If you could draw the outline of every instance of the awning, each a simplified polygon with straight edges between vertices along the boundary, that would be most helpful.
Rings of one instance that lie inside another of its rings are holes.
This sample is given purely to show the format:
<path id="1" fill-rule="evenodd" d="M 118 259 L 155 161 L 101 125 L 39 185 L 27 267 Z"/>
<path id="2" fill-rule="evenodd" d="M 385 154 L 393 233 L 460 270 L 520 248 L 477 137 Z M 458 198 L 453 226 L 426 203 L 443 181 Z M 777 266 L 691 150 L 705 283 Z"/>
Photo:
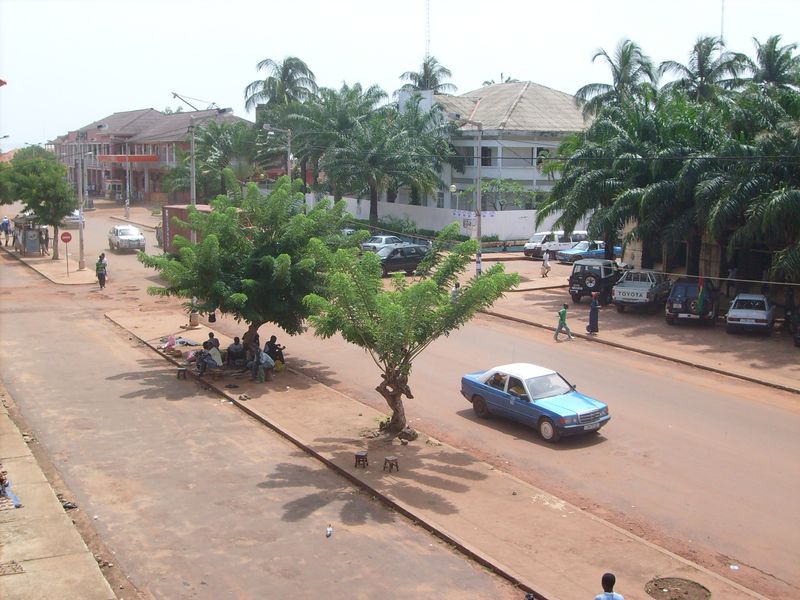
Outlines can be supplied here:
<path id="1" fill-rule="evenodd" d="M 141 163 L 158 162 L 161 160 L 159 156 L 151 154 L 150 155 L 138 154 L 131 155 L 129 154 L 118 154 L 114 155 L 98 155 L 97 157 L 98 161 L 111 163 L 115 162 L 120 163 Z"/>

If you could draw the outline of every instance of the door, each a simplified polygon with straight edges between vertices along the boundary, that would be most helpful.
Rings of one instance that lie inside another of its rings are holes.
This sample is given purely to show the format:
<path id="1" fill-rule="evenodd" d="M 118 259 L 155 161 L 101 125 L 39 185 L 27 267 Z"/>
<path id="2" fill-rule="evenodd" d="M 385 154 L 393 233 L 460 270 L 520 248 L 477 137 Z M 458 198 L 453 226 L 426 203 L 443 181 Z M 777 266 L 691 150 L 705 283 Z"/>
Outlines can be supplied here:
<path id="1" fill-rule="evenodd" d="M 515 420 L 526 425 L 536 425 L 536 421 L 533 414 L 532 407 L 529 397 L 521 380 L 514 377 L 509 377 L 507 392 L 507 399 L 510 416 Z"/>
<path id="2" fill-rule="evenodd" d="M 486 382 L 485 392 L 486 400 L 491 412 L 499 415 L 510 416 L 510 403 L 508 395 L 505 390 L 508 379 L 508 375 L 501 373 L 494 373 Z"/>

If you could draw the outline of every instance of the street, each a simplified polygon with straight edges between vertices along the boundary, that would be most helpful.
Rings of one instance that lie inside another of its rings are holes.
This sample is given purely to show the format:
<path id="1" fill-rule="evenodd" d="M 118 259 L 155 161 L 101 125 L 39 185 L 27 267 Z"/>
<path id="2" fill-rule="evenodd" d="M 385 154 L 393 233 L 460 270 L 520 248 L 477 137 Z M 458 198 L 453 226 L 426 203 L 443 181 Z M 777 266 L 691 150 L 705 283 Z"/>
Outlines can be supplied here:
<path id="1" fill-rule="evenodd" d="M 354 560 L 366 573 L 375 568 L 387 590 L 394 588 L 406 569 L 435 573 L 464 587 L 420 581 L 416 593 L 425 588 L 491 596 L 504 587 L 427 537 L 381 507 L 360 496 L 318 465 L 211 395 L 191 392 L 175 383 L 171 370 L 102 319 L 110 308 L 151 308 L 176 302 L 145 296 L 145 287 L 159 283 L 153 272 L 143 270 L 133 254 L 108 253 L 104 235 L 113 222 L 99 210 L 86 230 L 87 263 L 91 265 L 103 248 L 109 257 L 110 286 L 101 293 L 96 286 L 58 287 L 45 282 L 11 258 L 2 257 L 2 377 L 82 504 L 100 512 L 96 525 L 145 586 L 159 597 L 217 597 L 236 589 L 244 597 L 278 578 L 290 589 L 305 565 L 325 574 L 309 593 L 331 593 L 331 581 L 345 586 Z M 732 565 L 751 570 L 748 586 L 773 598 L 800 596 L 800 543 L 798 539 L 800 470 L 795 459 L 800 450 L 800 406 L 797 395 L 584 341 L 554 343 L 551 332 L 481 315 L 465 328 L 432 344 L 415 364 L 410 384 L 416 398 L 405 402 L 411 425 L 645 538 L 726 576 Z M 511 362 L 533 362 L 558 370 L 584 393 L 609 403 L 612 421 L 599 435 L 546 444 L 532 430 L 501 420 L 478 421 L 458 388 L 463 373 Z M 335 338 L 321 341 L 310 333 L 290 338 L 263 326 L 262 340 L 275 332 L 287 348 L 288 364 L 381 411 L 387 408 L 374 389 L 380 376 L 366 353 Z M 349 543 L 330 553 L 324 548 L 327 521 L 343 522 L 331 540 Z M 217 327 L 229 335 L 241 335 L 243 326 L 224 319 Z M 309 549 L 301 564 L 289 560 L 301 548 Z M 377 557 L 398 566 L 381 572 Z M 153 233 L 146 231 L 150 253 L 156 251 Z M 224 474 L 208 482 L 207 472 Z M 379 525 L 398 520 L 391 529 Z"/>

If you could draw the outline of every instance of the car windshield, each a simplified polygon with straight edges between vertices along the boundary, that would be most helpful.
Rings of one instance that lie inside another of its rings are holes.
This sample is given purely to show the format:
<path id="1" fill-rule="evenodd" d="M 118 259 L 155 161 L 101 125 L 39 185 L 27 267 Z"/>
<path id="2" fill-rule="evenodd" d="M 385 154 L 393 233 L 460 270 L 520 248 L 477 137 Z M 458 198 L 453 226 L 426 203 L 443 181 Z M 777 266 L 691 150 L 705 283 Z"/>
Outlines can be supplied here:
<path id="1" fill-rule="evenodd" d="M 572 391 L 572 388 L 557 372 L 528 379 L 526 383 L 531 399 L 533 400 L 561 395 Z"/>
<path id="2" fill-rule="evenodd" d="M 765 301 L 758 299 L 736 299 L 732 308 L 732 309 L 739 310 L 766 311 Z"/>
<path id="3" fill-rule="evenodd" d="M 529 242 L 536 243 L 542 242 L 546 236 L 548 234 L 540 233 L 538 234 L 534 234 L 529 240 Z"/>
<path id="4" fill-rule="evenodd" d="M 366 243 L 382 243 L 383 239 L 382 237 L 374 236 L 370 238 L 369 238 Z"/>
<path id="5" fill-rule="evenodd" d="M 131 227 L 124 227 L 118 229 L 118 235 L 123 236 L 139 236 L 140 232 L 136 229 Z"/>
<path id="6" fill-rule="evenodd" d="M 394 249 L 393 247 L 389 246 L 383 246 L 376 254 L 381 257 L 388 257 Z"/>
<path id="7" fill-rule="evenodd" d="M 590 243 L 589 241 L 582 241 L 574 245 L 572 249 L 574 250 L 578 250 L 580 251 L 589 249 Z"/>

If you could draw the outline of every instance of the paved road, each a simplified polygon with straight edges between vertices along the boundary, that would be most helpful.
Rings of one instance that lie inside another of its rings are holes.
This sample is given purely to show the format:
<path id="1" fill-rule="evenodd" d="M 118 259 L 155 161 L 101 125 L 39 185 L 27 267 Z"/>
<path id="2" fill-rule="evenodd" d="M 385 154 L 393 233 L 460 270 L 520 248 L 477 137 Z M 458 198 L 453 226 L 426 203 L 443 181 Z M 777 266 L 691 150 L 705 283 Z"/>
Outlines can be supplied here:
<path id="1" fill-rule="evenodd" d="M 482 317 L 461 331 L 432 345 L 416 364 L 411 383 L 416 397 L 406 405 L 414 424 L 459 447 L 466 448 L 541 487 L 575 502 L 657 543 L 714 568 L 727 571 L 730 564 L 751 565 L 787 597 L 800 594 L 800 543 L 794 523 L 799 522 L 800 469 L 795 459 L 800 449 L 800 403 L 795 396 L 610 348 L 579 342 L 555 344 L 546 332 Z M 613 420 L 601 436 L 546 446 L 530 430 L 500 421 L 477 421 L 457 391 L 460 374 L 485 366 L 517 361 L 537 362 L 560 370 L 586 393 L 610 402 Z M 307 335 L 282 341 L 289 346 L 289 359 L 341 390 L 386 410 L 373 388 L 378 381 L 375 368 L 361 350 L 333 340 L 323 341 Z M 113 255 L 112 270 L 134 282 L 142 275 L 133 255 Z M 111 295 L 128 293 L 119 281 L 111 285 Z"/>
<path id="2" fill-rule="evenodd" d="M 428 534 L 369 499 L 261 425 L 191 382 L 177 381 L 165 362 L 136 344 L 102 317 L 103 306 L 125 303 L 143 290 L 125 281 L 123 264 L 133 268 L 131 255 L 115 260 L 115 287 L 104 295 L 92 286 L 57 287 L 45 282 L 12 258 L 0 254 L 0 332 L 0 372 L 25 417 L 73 492 L 80 509 L 94 516 L 98 532 L 136 586 L 158 598 L 287 598 L 296 597 L 373 598 L 382 596 L 518 598 L 506 584 L 449 550 Z M 324 530 L 332 522 L 334 535 L 328 540 Z"/>

